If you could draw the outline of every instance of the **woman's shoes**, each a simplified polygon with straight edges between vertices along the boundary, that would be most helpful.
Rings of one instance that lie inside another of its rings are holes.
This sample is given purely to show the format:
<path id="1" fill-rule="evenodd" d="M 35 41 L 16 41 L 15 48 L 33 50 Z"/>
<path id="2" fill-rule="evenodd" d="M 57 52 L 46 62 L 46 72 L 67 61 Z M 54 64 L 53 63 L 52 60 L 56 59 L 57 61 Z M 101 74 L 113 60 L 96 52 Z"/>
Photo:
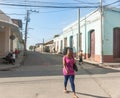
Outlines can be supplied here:
<path id="1" fill-rule="evenodd" d="M 64 90 L 64 93 L 70 93 L 66 90 Z"/>
<path id="2" fill-rule="evenodd" d="M 73 98 L 80 98 L 75 94 L 74 93 Z M 69 93 L 69 91 L 65 90 L 64 89 L 64 93 Z"/>
<path id="3" fill-rule="evenodd" d="M 80 98 L 78 96 L 74 95 L 73 94 L 73 98 Z"/>

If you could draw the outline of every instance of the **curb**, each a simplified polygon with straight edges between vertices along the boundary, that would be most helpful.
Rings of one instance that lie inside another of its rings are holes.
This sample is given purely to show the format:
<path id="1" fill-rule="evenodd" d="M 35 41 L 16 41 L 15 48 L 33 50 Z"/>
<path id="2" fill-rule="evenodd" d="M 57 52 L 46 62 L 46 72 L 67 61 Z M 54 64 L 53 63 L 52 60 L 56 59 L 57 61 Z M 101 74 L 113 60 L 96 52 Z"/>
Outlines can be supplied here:
<path id="1" fill-rule="evenodd" d="M 100 68 L 102 68 L 114 70 L 119 71 L 120 69 L 111 67 L 108 66 L 110 65 L 106 66 L 103 64 L 96 64 L 91 62 L 83 61 L 85 63 L 90 64 L 94 66 L 96 66 Z"/>
<path id="2" fill-rule="evenodd" d="M 0 71 L 8 71 L 13 69 L 18 68 L 21 66 L 19 65 L 20 66 L 16 65 L 14 66 L 13 66 L 5 68 L 0 69 Z"/>

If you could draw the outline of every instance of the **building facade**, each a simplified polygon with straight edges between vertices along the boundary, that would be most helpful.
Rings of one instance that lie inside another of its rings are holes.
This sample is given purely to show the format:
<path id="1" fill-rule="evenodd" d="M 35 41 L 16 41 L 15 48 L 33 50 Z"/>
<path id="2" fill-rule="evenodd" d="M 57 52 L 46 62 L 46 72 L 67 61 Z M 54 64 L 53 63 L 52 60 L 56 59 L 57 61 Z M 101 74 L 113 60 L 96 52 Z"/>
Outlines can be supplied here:
<path id="1" fill-rule="evenodd" d="M 0 17 L 0 56 L 4 56 L 8 54 L 8 51 L 9 53 L 12 49 L 14 52 L 15 48 L 16 48 L 20 50 L 23 50 L 24 46 L 23 48 L 24 44 L 23 46 L 24 43 L 23 42 L 22 35 L 19 25 L 15 24 L 9 16 L 8 16 L 0 10 L 0 14 L 1 12 Z"/>
<path id="2" fill-rule="evenodd" d="M 63 29 L 63 34 L 62 34 L 58 37 L 56 37 L 54 41 L 55 45 L 55 48 L 57 52 L 63 52 L 61 51 L 65 48 L 63 47 L 71 47 L 73 48 L 73 52 L 76 54 L 81 50 L 83 50 L 84 55 L 84 59 L 93 61 L 98 62 L 100 63 L 101 61 L 104 62 L 120 62 L 120 44 L 119 46 L 120 38 L 120 18 L 119 20 L 120 14 L 120 9 L 116 8 L 103 8 L 102 19 L 102 30 L 101 27 L 101 16 L 100 9 L 98 9 L 89 14 L 84 17 L 80 19 L 80 34 L 78 34 L 78 23 L 77 21 Z"/>

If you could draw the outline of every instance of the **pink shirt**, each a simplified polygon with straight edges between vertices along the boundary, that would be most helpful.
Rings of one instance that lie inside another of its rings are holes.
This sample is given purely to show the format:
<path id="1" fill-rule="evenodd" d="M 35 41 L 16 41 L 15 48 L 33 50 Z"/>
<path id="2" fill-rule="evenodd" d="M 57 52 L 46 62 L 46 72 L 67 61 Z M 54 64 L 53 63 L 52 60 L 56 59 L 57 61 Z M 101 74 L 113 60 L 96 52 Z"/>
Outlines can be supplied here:
<path id="1" fill-rule="evenodd" d="M 75 74 L 73 67 L 74 62 L 74 58 L 69 58 L 66 56 L 63 57 L 63 58 L 66 64 L 66 69 L 64 68 L 63 69 L 63 74 L 66 75 L 73 75 Z M 67 69 L 69 72 L 68 74 L 67 74 L 66 70 Z"/>

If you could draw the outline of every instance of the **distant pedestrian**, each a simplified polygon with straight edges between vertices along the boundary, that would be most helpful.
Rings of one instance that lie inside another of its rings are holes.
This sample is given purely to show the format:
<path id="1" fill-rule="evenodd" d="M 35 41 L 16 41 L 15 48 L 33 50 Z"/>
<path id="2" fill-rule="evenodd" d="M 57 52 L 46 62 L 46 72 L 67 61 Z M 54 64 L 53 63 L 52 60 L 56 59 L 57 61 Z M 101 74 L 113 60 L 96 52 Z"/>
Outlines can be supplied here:
<path id="1" fill-rule="evenodd" d="M 13 51 L 11 50 L 7 55 L 8 56 L 1 58 L 4 60 L 6 60 L 4 61 L 10 64 L 12 63 L 12 55 Z"/>
<path id="2" fill-rule="evenodd" d="M 13 53 L 12 51 L 12 57 L 11 58 L 13 66 L 15 63 L 16 56 L 14 51 Z"/>
<path id="3" fill-rule="evenodd" d="M 83 64 L 83 58 L 84 54 L 83 56 L 83 51 L 81 50 L 79 54 L 79 64 Z"/>
<path id="4" fill-rule="evenodd" d="M 53 47 L 53 53 L 57 52 L 55 51 L 55 47 Z"/>
<path id="5" fill-rule="evenodd" d="M 17 59 L 18 57 L 19 51 L 17 50 L 19 49 L 15 49 L 15 55 Z"/>
<path id="6" fill-rule="evenodd" d="M 76 95 L 75 90 L 75 86 L 74 81 L 75 77 L 75 73 L 73 68 L 75 61 L 73 57 L 73 53 L 71 49 L 69 48 L 67 49 L 67 53 L 63 58 L 63 68 L 64 82 L 64 92 L 67 93 L 68 93 L 67 88 L 68 78 L 70 81 L 73 94 L 73 98 L 78 98 Z"/>

